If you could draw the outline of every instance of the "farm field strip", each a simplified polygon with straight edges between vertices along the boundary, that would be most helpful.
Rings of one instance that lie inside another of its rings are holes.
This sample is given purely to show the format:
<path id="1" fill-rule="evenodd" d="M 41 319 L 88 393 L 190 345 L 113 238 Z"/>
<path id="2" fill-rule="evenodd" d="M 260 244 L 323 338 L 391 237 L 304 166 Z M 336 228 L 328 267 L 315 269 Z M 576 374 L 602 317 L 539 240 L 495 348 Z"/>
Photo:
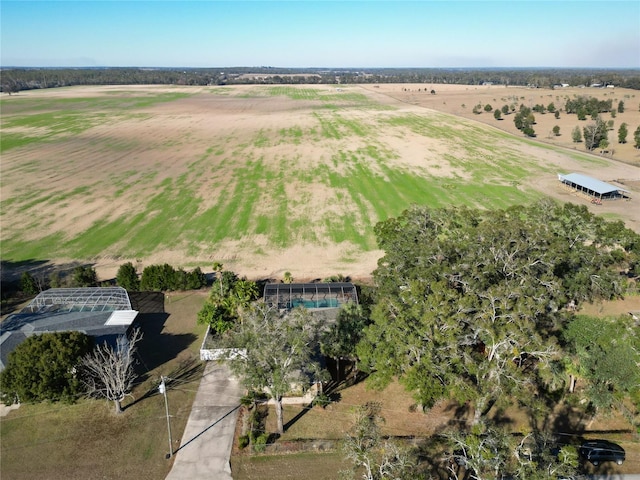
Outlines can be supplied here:
<path id="1" fill-rule="evenodd" d="M 514 138 L 503 132 L 432 111 L 392 107 L 378 103 L 372 95 L 349 88 L 285 86 L 211 89 L 194 89 L 190 95 L 182 92 L 147 94 L 122 89 L 94 97 L 3 100 L 3 131 L 21 125 L 41 129 L 31 142 L 17 147 L 3 138 L 2 180 L 3 260 L 74 258 L 87 260 L 148 258 L 169 251 L 181 266 L 231 254 L 259 259 L 301 245 L 332 251 L 344 263 L 358 262 L 359 254 L 376 251 L 373 228 L 378 221 L 397 215 L 414 202 L 436 206 L 463 205 L 497 208 L 533 201 L 543 195 L 527 184 L 535 176 L 555 177 L 554 157 L 568 158 L 575 164 L 606 166 L 607 161 Z"/>

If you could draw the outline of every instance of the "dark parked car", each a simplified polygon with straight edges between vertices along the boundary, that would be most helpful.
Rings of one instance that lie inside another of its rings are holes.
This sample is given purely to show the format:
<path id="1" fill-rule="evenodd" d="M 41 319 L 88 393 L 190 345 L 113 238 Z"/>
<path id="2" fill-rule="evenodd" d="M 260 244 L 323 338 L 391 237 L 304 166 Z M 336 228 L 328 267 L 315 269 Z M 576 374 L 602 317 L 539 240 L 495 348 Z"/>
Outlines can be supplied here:
<path id="1" fill-rule="evenodd" d="M 605 461 L 613 461 L 620 465 L 625 461 L 625 450 L 620 446 L 612 442 L 605 440 L 591 440 L 582 444 L 579 450 L 580 456 L 596 466 Z"/>

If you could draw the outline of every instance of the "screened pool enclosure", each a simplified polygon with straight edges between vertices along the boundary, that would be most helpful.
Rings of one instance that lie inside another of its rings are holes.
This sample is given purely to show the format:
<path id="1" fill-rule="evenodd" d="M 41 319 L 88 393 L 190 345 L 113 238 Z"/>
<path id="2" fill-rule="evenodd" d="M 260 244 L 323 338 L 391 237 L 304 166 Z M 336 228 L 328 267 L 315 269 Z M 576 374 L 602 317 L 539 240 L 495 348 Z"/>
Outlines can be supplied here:
<path id="1" fill-rule="evenodd" d="M 319 309 L 338 308 L 342 305 L 349 302 L 358 303 L 356 287 L 352 283 L 346 282 L 335 282 L 333 283 L 271 283 L 266 285 L 264 289 L 264 299 L 267 304 L 275 306 L 279 309 L 286 310 L 301 306 L 310 309 Z"/>

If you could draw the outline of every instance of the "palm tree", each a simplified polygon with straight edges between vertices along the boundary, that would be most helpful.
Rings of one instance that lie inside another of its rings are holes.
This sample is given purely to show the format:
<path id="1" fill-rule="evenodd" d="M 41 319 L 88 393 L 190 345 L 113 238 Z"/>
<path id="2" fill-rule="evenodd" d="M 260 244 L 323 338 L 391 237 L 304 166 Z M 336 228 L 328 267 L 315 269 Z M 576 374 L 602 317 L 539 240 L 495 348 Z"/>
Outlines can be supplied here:
<path id="1" fill-rule="evenodd" d="M 214 262 L 212 266 L 213 269 L 216 274 L 217 279 L 220 285 L 220 293 L 221 297 L 223 296 L 223 292 L 222 287 L 223 289 L 222 282 L 222 278 L 221 273 L 223 269 L 223 264 L 220 262 Z"/>
<path id="2" fill-rule="evenodd" d="M 283 281 L 284 283 L 289 284 L 293 283 L 293 279 L 294 280 L 292 275 L 291 272 L 287 271 L 284 274 Z"/>

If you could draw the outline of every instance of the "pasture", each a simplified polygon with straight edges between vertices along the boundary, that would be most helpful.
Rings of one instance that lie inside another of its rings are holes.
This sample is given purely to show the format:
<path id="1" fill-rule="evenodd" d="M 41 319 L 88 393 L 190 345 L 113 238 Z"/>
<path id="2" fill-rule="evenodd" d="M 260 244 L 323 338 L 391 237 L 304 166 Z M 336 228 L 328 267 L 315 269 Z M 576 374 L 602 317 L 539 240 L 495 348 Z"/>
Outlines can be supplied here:
<path id="1" fill-rule="evenodd" d="M 2 168 L 1 188 L 2 260 L 8 262 L 48 261 L 55 263 L 73 260 L 93 263 L 102 279 L 113 277 L 119 265 L 129 260 L 143 265 L 164 262 L 177 266 L 210 268 L 211 262 L 222 261 L 225 267 L 252 278 L 279 278 L 288 270 L 297 279 L 311 279 L 339 273 L 368 278 L 381 255 L 372 230 L 377 222 L 399 214 L 412 203 L 500 208 L 533 201 L 545 195 L 583 203 L 558 187 L 556 174 L 578 171 L 606 180 L 640 180 L 640 168 L 605 158 L 525 139 L 478 122 L 420 106 L 367 86 L 315 86 L 162 87 L 158 86 L 79 87 L 25 92 L 0 99 Z M 640 229 L 639 214 L 621 202 L 598 207 L 600 212 L 626 220 L 630 228 Z"/>

